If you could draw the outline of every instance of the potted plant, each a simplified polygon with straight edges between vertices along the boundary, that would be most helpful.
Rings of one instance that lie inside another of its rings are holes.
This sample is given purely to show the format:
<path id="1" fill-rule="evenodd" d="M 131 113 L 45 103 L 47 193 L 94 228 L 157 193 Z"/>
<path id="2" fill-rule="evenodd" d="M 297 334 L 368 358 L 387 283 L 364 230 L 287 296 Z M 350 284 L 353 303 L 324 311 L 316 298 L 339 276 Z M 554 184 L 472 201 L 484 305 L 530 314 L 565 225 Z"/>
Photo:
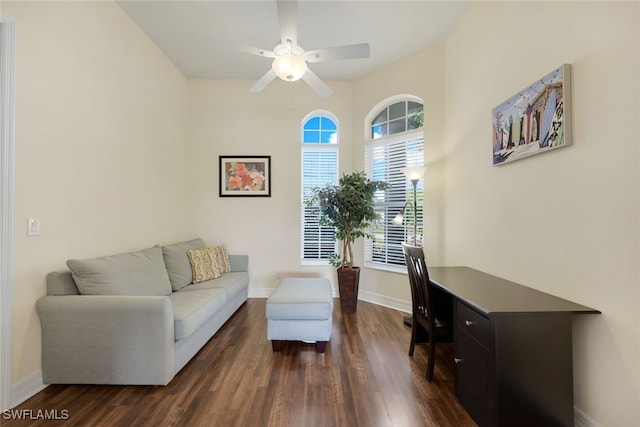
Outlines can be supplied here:
<path id="1" fill-rule="evenodd" d="M 335 228 L 335 240 L 342 241 L 342 249 L 340 254 L 329 254 L 329 261 L 337 270 L 341 309 L 344 313 L 352 313 L 356 311 L 360 268 L 353 265 L 353 251 L 352 244 L 358 237 L 370 237 L 367 231 L 378 217 L 374 210 L 373 198 L 376 191 L 388 188 L 388 183 L 379 181 L 372 181 L 362 172 L 354 172 L 350 174 L 344 174 L 340 179 L 338 185 L 314 188 L 311 196 L 307 202 L 308 206 L 319 206 L 320 212 L 320 224 Z"/>

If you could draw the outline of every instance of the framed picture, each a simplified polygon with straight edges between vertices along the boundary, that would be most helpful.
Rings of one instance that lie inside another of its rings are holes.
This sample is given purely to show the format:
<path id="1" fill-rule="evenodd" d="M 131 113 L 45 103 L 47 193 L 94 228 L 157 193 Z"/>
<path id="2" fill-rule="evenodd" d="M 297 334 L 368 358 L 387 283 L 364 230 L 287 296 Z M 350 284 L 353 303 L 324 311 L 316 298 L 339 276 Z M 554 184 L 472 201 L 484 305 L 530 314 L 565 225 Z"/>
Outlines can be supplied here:
<path id="1" fill-rule="evenodd" d="M 254 196 L 271 197 L 271 177 L 270 156 L 219 156 L 220 183 L 219 194 L 221 197 L 234 196 Z"/>
<path id="2" fill-rule="evenodd" d="M 499 165 L 533 155 L 570 145 L 572 141 L 571 132 L 571 117 L 570 64 L 564 64 L 543 77 L 492 110 L 492 116 L 493 136 L 492 140 L 493 150 L 493 166 Z"/>

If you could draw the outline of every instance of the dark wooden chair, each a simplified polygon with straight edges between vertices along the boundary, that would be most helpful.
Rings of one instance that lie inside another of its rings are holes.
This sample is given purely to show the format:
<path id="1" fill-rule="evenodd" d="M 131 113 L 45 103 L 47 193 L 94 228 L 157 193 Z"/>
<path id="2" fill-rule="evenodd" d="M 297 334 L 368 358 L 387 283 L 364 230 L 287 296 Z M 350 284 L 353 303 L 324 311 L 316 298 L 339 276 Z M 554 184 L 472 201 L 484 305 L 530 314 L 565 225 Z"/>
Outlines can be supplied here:
<path id="1" fill-rule="evenodd" d="M 434 287 L 430 281 L 422 247 L 412 246 L 402 243 L 403 251 L 405 256 L 411 289 L 412 301 L 412 330 L 409 356 L 413 356 L 416 344 L 428 343 L 429 347 L 426 377 L 428 381 L 432 381 L 436 354 L 436 342 L 453 342 L 452 315 L 451 300 L 438 300 L 439 293 L 435 291 Z"/>

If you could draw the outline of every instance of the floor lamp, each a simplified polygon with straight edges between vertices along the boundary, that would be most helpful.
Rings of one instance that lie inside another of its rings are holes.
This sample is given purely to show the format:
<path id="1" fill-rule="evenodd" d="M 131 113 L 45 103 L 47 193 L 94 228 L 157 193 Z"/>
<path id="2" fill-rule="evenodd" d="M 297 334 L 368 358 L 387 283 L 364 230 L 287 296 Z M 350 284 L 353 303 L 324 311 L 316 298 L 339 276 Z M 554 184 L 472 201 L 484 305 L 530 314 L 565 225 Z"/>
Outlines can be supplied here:
<path id="1" fill-rule="evenodd" d="M 407 201 L 401 210 L 391 222 L 395 225 L 402 225 L 404 220 L 405 213 L 408 206 L 413 208 L 413 220 L 414 224 L 413 231 L 413 245 L 418 247 L 417 230 L 417 185 L 419 181 L 423 176 L 427 168 L 423 166 L 416 166 L 414 167 L 406 167 L 401 169 L 406 178 L 411 181 L 413 188 L 413 203 Z M 412 315 L 405 315 L 403 318 L 404 323 L 408 326 L 412 326 Z"/>
<path id="2" fill-rule="evenodd" d="M 407 201 L 401 210 L 392 221 L 393 224 L 398 226 L 403 225 L 406 209 L 409 205 L 413 210 L 413 220 L 414 224 L 413 231 L 413 245 L 418 247 L 417 234 L 417 184 L 424 174 L 427 168 L 422 166 L 418 166 L 414 167 L 406 167 L 401 169 L 406 178 L 410 180 L 413 186 L 413 202 Z"/>

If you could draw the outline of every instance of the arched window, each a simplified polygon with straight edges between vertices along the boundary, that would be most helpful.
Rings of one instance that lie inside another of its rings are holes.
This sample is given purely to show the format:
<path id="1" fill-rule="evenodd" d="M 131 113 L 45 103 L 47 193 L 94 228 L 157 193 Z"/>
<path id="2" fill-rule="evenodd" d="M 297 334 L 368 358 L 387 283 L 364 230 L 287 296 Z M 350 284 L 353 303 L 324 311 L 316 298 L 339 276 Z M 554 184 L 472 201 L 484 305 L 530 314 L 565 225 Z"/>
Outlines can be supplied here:
<path id="1" fill-rule="evenodd" d="M 406 100 L 396 102 L 386 106 L 378 112 L 369 124 L 371 130 L 370 135 L 370 139 L 377 139 L 404 132 L 422 128 L 423 124 L 423 104 L 420 102 Z"/>
<path id="2" fill-rule="evenodd" d="M 416 97 L 403 95 L 384 100 L 374 108 L 366 118 L 367 138 L 365 142 L 365 171 L 370 179 L 391 184 L 387 189 L 378 193 L 375 198 L 375 208 L 380 218 L 371 231 L 372 238 L 365 241 L 365 263 L 372 268 L 396 269 L 404 271 L 405 261 L 401 245 L 402 241 L 422 243 L 422 231 L 423 179 L 418 180 L 416 195 L 417 214 L 415 219 L 411 208 L 405 211 L 405 219 L 402 225 L 395 225 L 391 222 L 397 214 L 401 212 L 407 202 L 414 202 L 413 185 L 402 172 L 403 168 L 424 165 L 423 131 L 424 110 L 422 101 Z M 414 223 L 417 229 L 417 236 L 414 236 Z"/>
<path id="3" fill-rule="evenodd" d="M 301 256 L 302 264 L 328 264 L 328 255 L 336 251 L 335 232 L 333 228 L 319 225 L 320 213 L 318 206 L 307 206 L 306 202 L 310 196 L 313 188 L 338 184 L 338 145 L 339 133 L 337 117 L 326 111 L 314 111 L 306 116 L 302 123 L 301 174 L 301 192 L 302 196 L 301 217 Z"/>

